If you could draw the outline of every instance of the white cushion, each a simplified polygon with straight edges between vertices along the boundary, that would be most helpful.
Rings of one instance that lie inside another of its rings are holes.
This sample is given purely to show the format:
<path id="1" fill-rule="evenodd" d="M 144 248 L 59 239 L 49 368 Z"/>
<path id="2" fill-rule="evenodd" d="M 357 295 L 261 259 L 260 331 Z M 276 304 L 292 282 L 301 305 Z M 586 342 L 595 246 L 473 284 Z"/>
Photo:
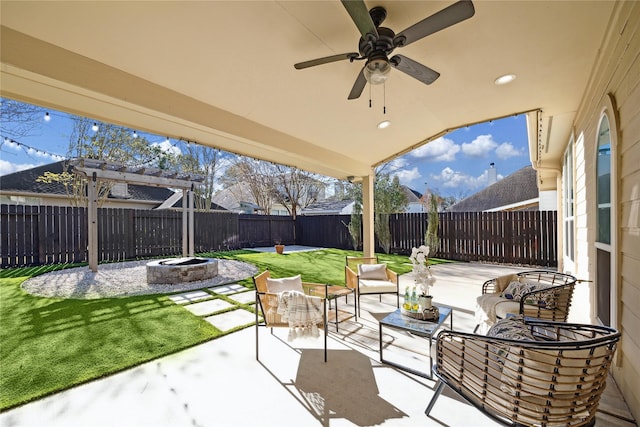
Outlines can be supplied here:
<path id="1" fill-rule="evenodd" d="M 358 264 L 358 271 L 360 279 L 383 280 L 387 280 L 386 268 L 386 264 Z"/>
<path id="2" fill-rule="evenodd" d="M 395 283 L 385 280 L 375 280 L 361 279 L 359 282 L 359 291 L 361 294 L 370 293 L 378 293 L 393 292 L 397 292 L 398 289 Z"/>
<path id="3" fill-rule="evenodd" d="M 267 291 L 270 293 L 279 293 L 285 291 L 289 291 L 293 290 L 295 291 L 304 292 L 302 286 L 301 275 L 291 277 L 287 277 L 278 279 L 267 278 Z"/>

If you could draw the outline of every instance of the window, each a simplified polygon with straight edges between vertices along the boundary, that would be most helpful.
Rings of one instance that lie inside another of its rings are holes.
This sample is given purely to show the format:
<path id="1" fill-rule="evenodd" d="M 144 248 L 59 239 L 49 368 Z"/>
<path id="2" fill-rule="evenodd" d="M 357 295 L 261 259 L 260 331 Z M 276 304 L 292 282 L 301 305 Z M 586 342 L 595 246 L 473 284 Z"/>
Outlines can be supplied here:
<path id="1" fill-rule="evenodd" d="M 564 223 L 563 233 L 564 237 L 564 256 L 574 262 L 574 172 L 573 147 L 574 141 L 572 136 L 564 156 L 563 183 Z"/>
<path id="2" fill-rule="evenodd" d="M 597 169 L 597 236 L 596 241 L 602 243 L 611 244 L 611 144 L 609 120 L 607 116 L 603 115 L 600 124 L 598 134 L 597 161 L 596 167 Z"/>

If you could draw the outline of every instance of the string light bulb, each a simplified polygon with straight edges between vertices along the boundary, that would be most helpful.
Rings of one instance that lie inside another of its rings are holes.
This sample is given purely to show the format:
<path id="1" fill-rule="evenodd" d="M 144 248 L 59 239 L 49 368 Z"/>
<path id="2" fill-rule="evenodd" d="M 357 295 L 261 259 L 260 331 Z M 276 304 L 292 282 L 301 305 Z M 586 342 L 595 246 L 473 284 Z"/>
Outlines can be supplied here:
<path id="1" fill-rule="evenodd" d="M 48 122 L 51 120 L 51 117 L 48 112 L 45 112 L 44 119 L 47 123 Z"/>
<path id="2" fill-rule="evenodd" d="M 132 135 L 135 140 L 138 136 L 137 132 L 134 130 Z"/>
<path id="3" fill-rule="evenodd" d="M 97 124 L 97 123 L 94 122 L 92 128 L 93 131 L 96 132 L 100 129 L 99 128 Z"/>

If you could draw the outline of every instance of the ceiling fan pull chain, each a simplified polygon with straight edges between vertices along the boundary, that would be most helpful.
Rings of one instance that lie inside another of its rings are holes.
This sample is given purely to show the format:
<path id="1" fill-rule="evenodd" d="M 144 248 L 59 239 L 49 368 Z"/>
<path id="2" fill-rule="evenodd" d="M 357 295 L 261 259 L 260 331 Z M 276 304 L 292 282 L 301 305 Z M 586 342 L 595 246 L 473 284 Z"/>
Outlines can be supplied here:
<path id="1" fill-rule="evenodd" d="M 383 83 L 383 114 L 386 114 L 386 83 L 387 82 Z"/>
<path id="2" fill-rule="evenodd" d="M 367 85 L 369 86 L 369 108 L 372 108 L 371 93 L 371 84 Z"/>

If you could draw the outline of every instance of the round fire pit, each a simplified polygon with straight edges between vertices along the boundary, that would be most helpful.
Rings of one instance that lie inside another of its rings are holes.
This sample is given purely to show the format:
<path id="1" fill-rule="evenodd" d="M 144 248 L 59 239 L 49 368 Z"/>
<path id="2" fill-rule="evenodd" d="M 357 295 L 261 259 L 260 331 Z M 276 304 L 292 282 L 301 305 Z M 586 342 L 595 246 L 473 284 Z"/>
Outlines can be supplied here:
<path id="1" fill-rule="evenodd" d="M 182 258 L 175 258 L 152 261 L 146 264 L 147 274 L 147 284 L 172 284 L 190 282 L 204 280 L 217 276 L 218 272 L 218 260 L 211 258 L 188 257 Z"/>

